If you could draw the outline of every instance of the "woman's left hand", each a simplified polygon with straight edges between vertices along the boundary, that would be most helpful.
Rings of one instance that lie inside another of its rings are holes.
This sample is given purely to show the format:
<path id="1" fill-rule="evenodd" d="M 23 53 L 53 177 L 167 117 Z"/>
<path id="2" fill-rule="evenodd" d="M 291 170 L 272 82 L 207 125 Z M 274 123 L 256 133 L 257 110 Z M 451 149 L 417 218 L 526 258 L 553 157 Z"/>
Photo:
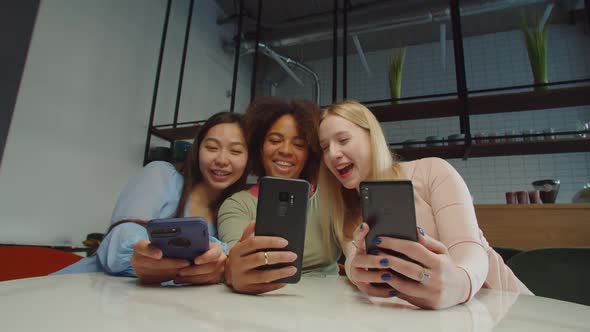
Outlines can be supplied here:
<path id="1" fill-rule="evenodd" d="M 221 245 L 218 243 L 210 242 L 210 249 L 194 259 L 194 265 L 183 268 L 179 270 L 178 275 L 174 278 L 174 282 L 179 283 L 206 284 L 213 284 L 221 282 L 227 257 L 223 252 Z"/>
<path id="2" fill-rule="evenodd" d="M 423 230 L 419 228 L 418 237 L 418 242 L 387 237 L 377 237 L 371 240 L 379 248 L 392 250 L 405 255 L 416 262 L 411 262 L 398 257 L 387 255 L 380 251 L 376 254 L 382 259 L 386 258 L 389 264 L 380 264 L 380 266 L 367 266 L 367 268 L 389 268 L 403 275 L 408 278 L 399 277 L 385 270 L 382 271 L 390 275 L 391 280 L 385 282 L 398 292 L 396 296 L 422 308 L 439 309 L 449 307 L 464 302 L 468 299 L 471 285 L 467 273 L 462 269 L 456 266 L 445 245 L 439 241 L 424 234 Z"/>
<path id="3" fill-rule="evenodd" d="M 407 256 L 418 263 L 411 262 L 398 257 L 385 255 L 389 262 L 389 267 L 393 270 L 406 276 L 407 280 L 393 275 L 391 280 L 386 282 L 398 292 L 398 297 L 422 308 L 435 309 L 446 308 L 466 301 L 471 287 L 469 278 L 464 270 L 456 266 L 445 245 L 429 236 L 423 235 L 420 228 L 417 242 L 386 237 L 378 237 L 373 240 L 377 247 L 396 251 Z"/>

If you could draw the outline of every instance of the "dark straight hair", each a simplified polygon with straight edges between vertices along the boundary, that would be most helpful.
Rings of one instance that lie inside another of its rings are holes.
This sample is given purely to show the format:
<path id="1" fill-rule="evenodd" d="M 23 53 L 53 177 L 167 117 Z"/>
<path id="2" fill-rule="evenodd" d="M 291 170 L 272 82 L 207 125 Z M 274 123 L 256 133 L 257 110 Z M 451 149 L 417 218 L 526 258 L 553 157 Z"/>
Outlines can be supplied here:
<path id="1" fill-rule="evenodd" d="M 199 154 L 200 146 L 210 129 L 221 124 L 238 124 L 245 138 L 244 125 L 242 115 L 240 114 L 228 112 L 221 112 L 213 115 L 201 126 L 188 153 L 184 163 L 180 170 L 184 178 L 184 182 L 178 206 L 176 212 L 176 217 L 180 217 L 184 216 L 184 211 L 191 192 L 195 185 L 203 181 L 203 175 L 199 167 Z M 223 190 L 219 198 L 213 207 L 216 211 L 223 201 L 234 193 L 242 190 L 245 186 L 249 170 L 250 158 L 248 158 L 247 166 L 242 175 L 238 180 L 227 188 Z"/>

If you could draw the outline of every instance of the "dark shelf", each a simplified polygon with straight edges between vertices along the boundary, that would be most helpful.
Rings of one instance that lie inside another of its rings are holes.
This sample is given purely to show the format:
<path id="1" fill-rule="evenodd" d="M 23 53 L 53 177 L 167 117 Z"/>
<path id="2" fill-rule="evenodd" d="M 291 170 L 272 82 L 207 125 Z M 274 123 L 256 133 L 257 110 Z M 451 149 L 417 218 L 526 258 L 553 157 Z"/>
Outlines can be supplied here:
<path id="1" fill-rule="evenodd" d="M 513 112 L 548 109 L 575 106 L 590 105 L 590 85 L 574 87 L 562 88 L 550 88 L 544 91 L 535 91 L 477 96 L 469 96 L 468 101 L 470 115 Z M 387 122 L 422 119 L 436 118 L 458 116 L 458 99 L 449 99 L 433 100 L 421 102 L 411 102 L 369 107 L 379 122 Z"/>
<path id="2" fill-rule="evenodd" d="M 550 89 L 543 91 L 535 91 L 505 94 L 478 96 L 469 98 L 469 104 L 470 114 L 483 114 L 513 112 L 559 108 L 586 105 L 590 104 L 590 86 L 573 87 L 554 89 Z"/>
<path id="3" fill-rule="evenodd" d="M 590 152 L 590 138 L 566 138 L 550 140 L 521 142 L 499 143 L 473 144 L 469 147 L 464 145 L 456 145 L 436 147 L 428 147 L 410 148 L 394 149 L 400 156 L 402 160 L 413 160 L 428 157 L 438 157 L 446 159 L 469 157 L 506 156 L 515 155 L 529 155 L 538 154 L 561 153 L 586 152 Z"/>
<path id="4" fill-rule="evenodd" d="M 590 138 L 565 138 L 561 139 L 525 142 L 482 144 L 478 144 L 472 145 L 469 155 L 471 157 L 504 156 L 558 153 L 587 152 L 590 151 Z"/>
<path id="5" fill-rule="evenodd" d="M 172 141 L 178 140 L 193 139 L 198 131 L 200 127 L 199 125 L 189 125 L 191 126 L 186 126 L 174 128 L 160 128 L 152 127 L 151 131 L 152 134 L 165 140 Z"/>
<path id="6" fill-rule="evenodd" d="M 465 145 L 450 145 L 452 146 L 429 147 L 407 148 L 397 149 L 393 149 L 399 156 L 402 161 L 407 161 L 419 159 L 429 157 L 438 157 L 444 159 L 463 158 L 465 151 Z"/>
<path id="7" fill-rule="evenodd" d="M 387 122 L 409 120 L 434 118 L 458 116 L 457 109 L 458 100 L 455 98 L 451 99 L 434 100 L 419 102 L 409 102 L 405 103 L 376 106 L 369 107 L 379 122 Z"/>

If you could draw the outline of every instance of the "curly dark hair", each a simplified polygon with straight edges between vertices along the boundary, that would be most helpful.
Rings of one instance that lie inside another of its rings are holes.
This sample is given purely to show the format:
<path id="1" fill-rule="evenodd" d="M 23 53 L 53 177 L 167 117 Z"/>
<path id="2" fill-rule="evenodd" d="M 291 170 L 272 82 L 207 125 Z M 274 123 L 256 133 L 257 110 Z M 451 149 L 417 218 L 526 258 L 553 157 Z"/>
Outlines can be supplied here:
<path id="1" fill-rule="evenodd" d="M 258 97 L 249 105 L 244 115 L 245 127 L 251 162 L 251 169 L 253 174 L 260 177 L 265 175 L 262 158 L 262 149 L 265 139 L 267 133 L 275 122 L 281 117 L 285 115 L 291 115 L 295 118 L 300 136 L 305 139 L 308 146 L 308 157 L 305 165 L 300 175 L 301 178 L 315 184 L 317 179 L 321 157 L 321 152 L 319 146 L 318 131 L 319 119 L 321 110 L 315 103 L 304 100 L 293 100 L 289 102 L 284 101 L 276 97 Z"/>

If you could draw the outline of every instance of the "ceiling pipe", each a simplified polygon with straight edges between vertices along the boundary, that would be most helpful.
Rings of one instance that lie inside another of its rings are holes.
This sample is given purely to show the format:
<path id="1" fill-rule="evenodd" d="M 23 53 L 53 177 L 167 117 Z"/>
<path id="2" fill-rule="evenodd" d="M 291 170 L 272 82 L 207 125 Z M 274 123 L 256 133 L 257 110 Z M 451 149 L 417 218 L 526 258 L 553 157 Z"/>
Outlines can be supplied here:
<path id="1" fill-rule="evenodd" d="M 353 35 L 352 38 L 354 44 L 361 62 L 368 76 L 371 77 L 372 75 L 370 68 L 367 61 L 359 39 L 357 35 Z"/>
<path id="2" fill-rule="evenodd" d="M 551 3 L 549 4 L 548 4 L 541 19 L 539 26 L 539 31 L 541 31 L 542 32 L 549 18 L 554 7 L 554 5 L 555 4 Z"/>
<path id="3" fill-rule="evenodd" d="M 313 24 L 318 24 L 325 23 L 331 20 L 332 10 L 324 12 L 318 13 L 299 18 L 295 18 L 285 22 L 275 23 L 261 22 L 261 28 L 269 30 L 276 30 L 296 28 Z M 353 17 L 363 15 L 369 12 L 383 12 L 391 9 L 392 0 L 379 0 L 368 3 L 349 6 L 347 13 L 348 12 L 349 17 Z M 231 23 L 237 19 L 238 15 L 234 15 L 222 17 L 217 19 L 217 24 L 220 25 Z M 252 20 L 256 21 L 256 18 L 248 15 L 243 17 Z"/>
<path id="4" fill-rule="evenodd" d="M 446 70 L 446 24 L 441 22 L 440 27 L 440 38 L 441 54 L 441 58 L 442 68 Z"/>
<path id="5" fill-rule="evenodd" d="M 304 85 L 303 81 L 299 78 L 291 68 L 291 66 L 297 68 L 311 76 L 314 82 L 312 93 L 312 99 L 319 105 L 321 94 L 320 82 L 319 76 L 313 69 L 306 65 L 289 57 L 280 54 L 264 43 L 260 42 L 258 45 L 260 52 L 265 55 L 276 61 L 296 82 L 302 86 Z M 254 51 L 254 46 L 250 43 L 245 43 L 243 47 L 247 50 L 241 54 L 241 56 L 253 53 Z"/>
<path id="6" fill-rule="evenodd" d="M 269 48 L 265 45 L 259 42 L 259 47 L 263 53 L 268 56 L 274 60 L 293 78 L 299 85 L 303 87 L 305 86 L 303 82 L 292 70 L 287 64 L 292 63 L 291 59 L 280 55 L 273 50 Z"/>
<path id="7" fill-rule="evenodd" d="M 401 19 L 384 21 L 377 23 L 366 24 L 348 29 L 348 35 L 358 35 L 372 32 L 385 30 L 418 24 L 431 22 L 433 17 L 430 12 L 425 15 Z M 285 47 L 306 43 L 323 41 L 332 39 L 333 31 L 329 30 L 330 31 L 322 31 L 298 36 L 279 39 L 265 42 L 272 47 Z M 339 29 L 340 34 L 343 29 Z"/>

